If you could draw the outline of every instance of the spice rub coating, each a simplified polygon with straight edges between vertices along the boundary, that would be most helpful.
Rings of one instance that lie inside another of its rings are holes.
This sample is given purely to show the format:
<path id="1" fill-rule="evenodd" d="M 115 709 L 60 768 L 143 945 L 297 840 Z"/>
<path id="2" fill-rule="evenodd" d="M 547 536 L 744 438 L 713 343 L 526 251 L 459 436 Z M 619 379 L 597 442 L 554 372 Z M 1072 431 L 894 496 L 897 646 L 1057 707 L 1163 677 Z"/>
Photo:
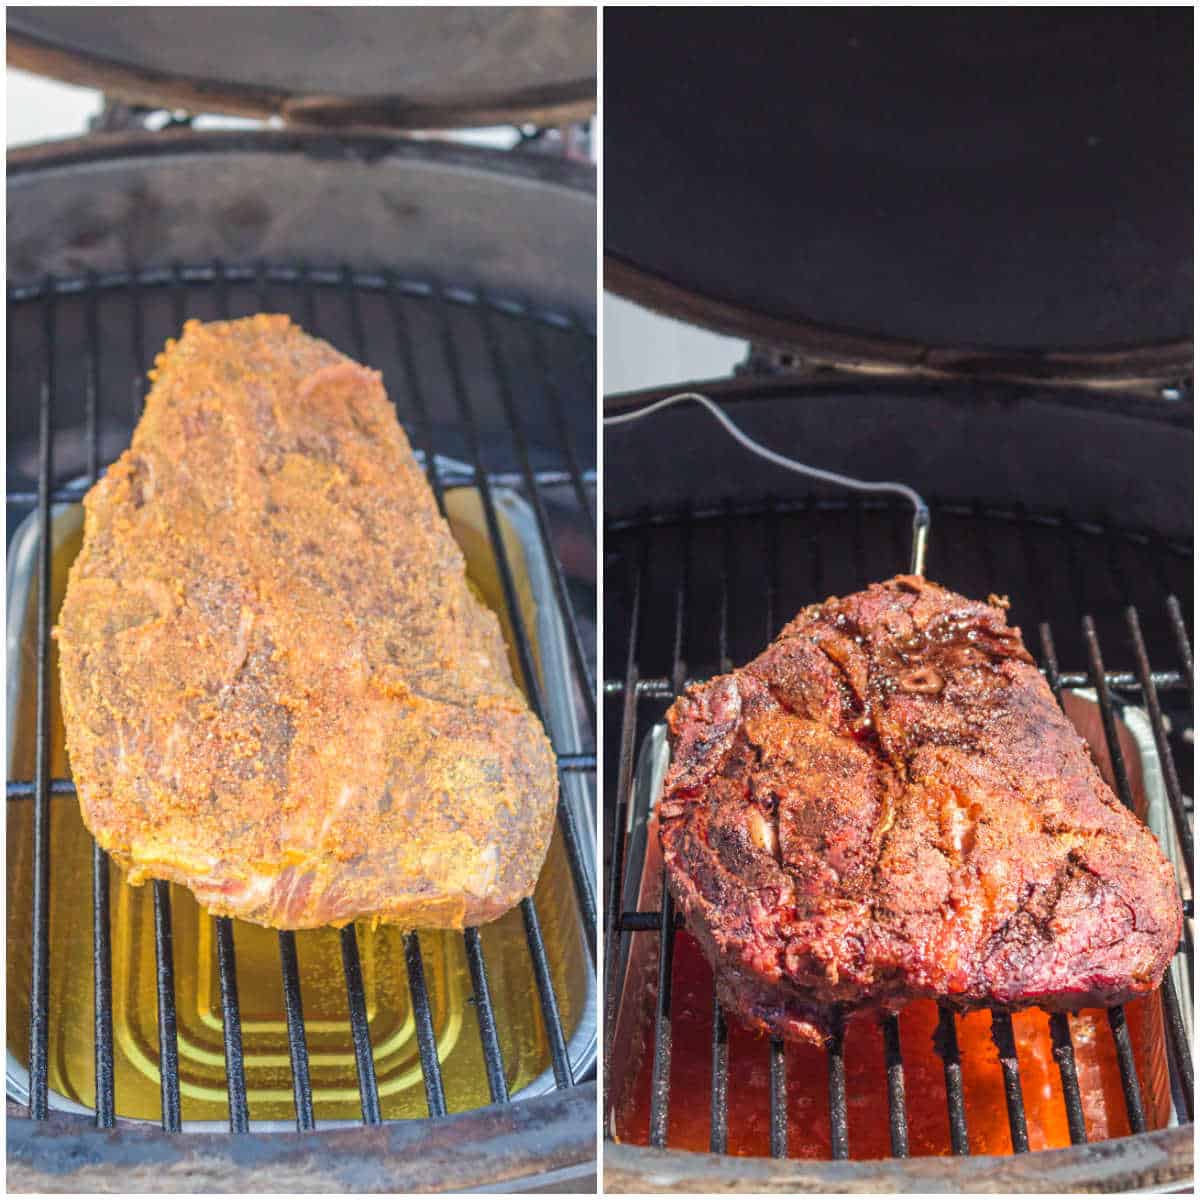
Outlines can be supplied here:
<path id="1" fill-rule="evenodd" d="M 742 669 L 687 690 L 668 714 L 673 753 L 658 811 L 669 888 L 715 969 L 722 1001 L 752 1029 L 791 1040 L 822 1041 L 831 1029 L 833 1007 L 895 1010 L 913 998 L 932 997 L 962 1008 L 1039 1006 L 1060 1010 L 1125 1002 L 1156 987 L 1178 944 L 1182 917 L 1174 873 L 1150 831 L 1118 801 L 1101 776 L 1085 743 L 1061 711 L 1001 605 L 971 601 L 917 577 L 905 576 L 803 610 L 759 657 Z"/>
<path id="2" fill-rule="evenodd" d="M 158 358 L 145 410 L 128 449 L 86 496 L 84 545 L 72 567 L 57 630 L 67 747 L 85 824 L 136 885 L 151 877 L 183 883 L 209 911 L 279 928 L 308 928 L 368 917 L 409 927 L 461 928 L 496 918 L 532 892 L 548 849 L 558 784 L 550 745 L 512 678 L 498 621 L 468 588 L 464 559 L 435 503 L 376 374 L 279 316 L 259 315 L 237 321 L 189 324 Z"/>

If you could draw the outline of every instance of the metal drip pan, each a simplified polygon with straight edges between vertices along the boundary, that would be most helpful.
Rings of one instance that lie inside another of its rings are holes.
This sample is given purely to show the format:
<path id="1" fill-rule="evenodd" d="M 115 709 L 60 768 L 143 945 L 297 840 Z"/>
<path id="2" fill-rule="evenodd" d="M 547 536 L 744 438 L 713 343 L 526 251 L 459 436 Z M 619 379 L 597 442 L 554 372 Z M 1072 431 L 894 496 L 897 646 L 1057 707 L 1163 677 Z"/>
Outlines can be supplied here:
<path id="1" fill-rule="evenodd" d="M 51 788 L 51 1029 L 50 1109 L 63 1113 L 94 1114 L 91 888 L 91 844 L 69 787 L 57 693 L 57 668 L 51 663 L 51 777 L 65 782 Z M 183 1130 L 209 1132 L 228 1129 L 213 924 L 185 890 L 171 886 Z M 156 1049 L 151 887 L 130 888 L 111 866 L 116 1117 L 158 1121 L 159 1067 Z M 537 668 L 548 733 L 555 747 L 577 746 L 581 735 L 563 617 L 554 599 L 551 570 L 530 504 L 516 489 L 493 485 L 491 490 Z M 250 1127 L 255 1131 L 294 1130 L 284 1005 L 275 932 L 235 922 Z M 312 1074 L 314 1113 L 321 1130 L 355 1125 L 359 1098 L 336 932 L 321 930 L 296 934 Z M 425 1099 L 400 930 L 357 927 L 383 1118 L 425 1116 Z M 556 1077 L 519 909 L 481 930 L 507 1080 L 513 1101 L 554 1092 Z M 557 831 L 536 897 L 572 1078 L 581 1080 L 594 1068 L 597 1051 L 596 983 L 561 835 Z M 475 1024 L 472 983 L 459 934 L 435 930 L 420 935 L 439 1060 L 450 1113 L 486 1105 L 489 1099 Z M 8 560 L 8 778 L 31 778 L 35 721 L 37 513 L 33 513 L 14 532 Z M 29 841 L 30 799 L 9 794 L 8 811 L 9 998 L 6 1085 L 10 1100 L 28 1103 Z M 465 554 L 470 582 L 499 615 L 513 654 L 513 639 L 473 468 L 440 454 L 435 461 L 452 529 Z M 56 614 L 82 531 L 82 505 L 62 502 L 51 507 L 52 617 Z M 584 862 L 594 863 L 590 797 L 584 772 L 563 771 L 562 794 L 582 835 Z"/>

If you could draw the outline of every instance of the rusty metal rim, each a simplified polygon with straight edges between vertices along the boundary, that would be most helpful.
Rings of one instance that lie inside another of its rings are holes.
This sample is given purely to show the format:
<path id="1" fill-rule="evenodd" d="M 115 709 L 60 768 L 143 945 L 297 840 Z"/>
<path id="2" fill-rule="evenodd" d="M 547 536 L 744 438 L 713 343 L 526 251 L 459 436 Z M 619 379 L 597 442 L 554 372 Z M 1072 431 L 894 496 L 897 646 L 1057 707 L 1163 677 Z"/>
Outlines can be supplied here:
<path id="1" fill-rule="evenodd" d="M 7 1125 L 7 1187 L 9 1192 L 257 1192 L 327 1192 L 338 1193 L 459 1191 L 467 1189 L 515 1190 L 537 1177 L 594 1165 L 596 1084 L 590 1083 L 520 1103 L 493 1106 L 436 1120 L 422 1119 L 314 1133 L 164 1134 L 156 1127 L 122 1121 L 112 1130 L 97 1130 L 89 1118 L 61 1115 L 39 1122 L 9 1114 Z"/>
<path id="2" fill-rule="evenodd" d="M 801 319 L 781 318 L 693 291 L 608 253 L 604 261 L 605 289 L 661 313 L 729 335 L 793 351 L 810 363 L 866 376 L 883 375 L 923 378 L 969 378 L 1015 382 L 1064 383 L 1095 388 L 1144 388 L 1182 380 L 1192 372 L 1193 341 L 1186 339 L 1145 346 L 1129 346 L 1093 351 L 997 351 L 982 347 L 943 347 L 832 328 Z"/>
<path id="3" fill-rule="evenodd" d="M 946 1192 L 953 1193 L 992 1192 L 1021 1193 L 1150 1191 L 1187 1183 L 1192 1178 L 1194 1126 L 1189 1125 L 1086 1145 L 1007 1156 L 929 1157 L 867 1161 L 823 1162 L 736 1157 L 604 1143 L 604 1190 L 615 1193 L 717 1193 Z"/>
<path id="4" fill-rule="evenodd" d="M 421 105 L 386 96 L 353 99 L 295 94 L 281 89 L 234 84 L 210 84 L 186 80 L 147 68 L 138 68 L 83 52 L 67 51 L 29 34 L 8 31 L 8 64 L 78 86 L 97 88 L 110 97 L 154 108 L 178 108 L 193 112 L 214 112 L 264 119 L 277 115 L 292 123 L 342 127 L 350 124 L 392 129 L 443 129 L 526 123 L 553 125 L 585 120 L 596 110 L 594 78 L 529 89 L 513 96 L 475 96 L 450 105 Z"/>

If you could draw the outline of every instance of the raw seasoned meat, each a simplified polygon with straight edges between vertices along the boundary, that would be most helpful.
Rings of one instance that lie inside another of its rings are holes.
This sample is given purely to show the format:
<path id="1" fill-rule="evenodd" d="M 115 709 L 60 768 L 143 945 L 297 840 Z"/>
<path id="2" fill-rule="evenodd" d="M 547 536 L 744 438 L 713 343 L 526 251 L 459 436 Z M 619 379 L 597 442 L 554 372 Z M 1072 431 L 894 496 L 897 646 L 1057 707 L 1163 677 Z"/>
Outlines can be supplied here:
<path id="1" fill-rule="evenodd" d="M 917 577 L 901 577 L 803 611 L 758 658 L 742 669 L 690 689 L 668 713 L 673 755 L 658 809 L 669 890 L 714 966 L 723 1002 L 750 1026 L 784 1039 L 818 1041 L 829 1034 L 832 1007 L 896 1009 L 912 998 L 933 997 L 956 1005 L 1069 1009 L 1127 1001 L 1156 987 L 1179 942 L 1182 916 L 1174 874 L 1149 830 L 1115 798 L 998 604 L 973 602 Z"/>
<path id="2" fill-rule="evenodd" d="M 209 910 L 284 929 L 340 924 L 365 916 L 410 927 L 458 927 L 494 919 L 532 892 L 548 848 L 556 802 L 556 771 L 547 738 L 512 680 L 498 621 L 469 591 L 462 555 L 436 506 L 378 377 L 277 315 L 221 323 L 190 323 L 158 359 L 144 415 L 128 449 L 87 496 L 84 546 L 73 565 L 57 631 L 69 756 L 85 824 L 136 884 L 150 877 L 183 883 Z"/>

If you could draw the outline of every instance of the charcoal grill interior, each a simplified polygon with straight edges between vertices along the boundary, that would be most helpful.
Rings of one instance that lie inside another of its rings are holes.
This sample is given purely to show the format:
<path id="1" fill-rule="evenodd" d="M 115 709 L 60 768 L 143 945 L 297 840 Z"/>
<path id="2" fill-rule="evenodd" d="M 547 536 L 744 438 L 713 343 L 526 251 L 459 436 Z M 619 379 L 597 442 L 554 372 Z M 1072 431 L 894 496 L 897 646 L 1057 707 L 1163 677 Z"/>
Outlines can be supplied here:
<path id="1" fill-rule="evenodd" d="M 633 1137 L 647 1146 L 606 1145 L 606 1182 L 611 1190 L 699 1190 L 734 1180 L 820 1191 L 834 1181 L 857 1188 L 880 1184 L 921 1191 L 916 1178 L 956 1187 L 956 1176 L 933 1161 L 792 1165 L 791 1173 L 754 1167 L 750 1176 L 697 1154 L 669 1153 L 672 1088 L 672 971 L 677 919 L 669 897 L 653 911 L 631 911 L 644 864 L 647 796 L 632 787 L 646 737 L 684 685 L 749 661 L 805 605 L 909 569 L 912 510 L 904 505 L 825 492 L 811 495 L 782 475 L 769 478 L 733 444 L 713 450 L 703 413 L 665 439 L 649 418 L 635 434 L 611 430 L 606 436 L 606 514 L 605 699 L 606 857 L 605 1063 L 607 1073 L 631 939 L 654 938 L 657 969 L 648 1128 Z M 824 436 L 802 415 L 805 404 L 819 406 L 820 386 L 791 390 L 779 380 L 724 385 L 723 400 L 733 418 L 748 417 L 766 390 L 774 390 L 774 439 L 749 426 L 766 444 L 818 465 L 874 478 L 899 478 L 924 490 L 932 510 L 928 576 L 967 595 L 1009 594 L 1012 612 L 1061 703 L 1064 689 L 1095 689 L 1120 798 L 1132 806 L 1129 774 L 1117 736 L 1116 716 L 1126 703 L 1148 712 L 1187 877 L 1191 879 L 1192 657 L 1187 618 L 1192 608 L 1192 546 L 1183 536 L 1123 520 L 1122 491 L 1112 481 L 1106 509 L 1088 495 L 1073 509 L 1041 503 L 1035 484 L 1016 494 L 969 494 L 952 468 L 934 459 L 920 475 L 858 469 L 844 455 L 845 436 L 873 413 L 869 388 L 858 394 Z M 1024 1189 L 1065 1167 L 1124 1186 L 1161 1182 L 1142 1164 L 1089 1158 L 1069 1023 L 1059 1014 L 1050 1023 L 1073 1148 L 1035 1154 L 1044 1164 L 1019 1177 L 990 1159 L 997 1174 Z M 1164 1173 L 1176 1180 L 1190 1173 L 1193 1082 L 1188 1028 L 1170 972 L 1160 991 L 1171 1092 L 1181 1129 L 1145 1136 L 1175 1139 L 1177 1157 Z M 955 1156 L 969 1154 L 955 1015 L 942 1008 L 936 1049 L 943 1060 L 950 1148 Z M 726 1152 L 728 1097 L 740 1084 L 728 1071 L 727 1021 L 714 999 L 709 1150 Z M 1011 1017 L 996 1013 L 992 1029 L 1002 1071 L 1012 1151 L 1027 1152 L 1029 1144 Z M 898 1160 L 910 1153 L 898 1021 L 882 1023 L 891 1153 Z M 1175 490 L 1178 509 L 1163 525 L 1188 527 L 1190 508 L 1190 436 L 1161 460 L 1159 481 L 1146 480 L 1140 501 L 1153 506 L 1155 489 Z M 829 1142 L 833 1161 L 850 1156 L 842 1031 L 828 1047 Z M 1131 1132 L 1147 1130 L 1146 1113 L 1123 1010 L 1109 1013 Z M 783 1045 L 762 1041 L 770 1079 L 770 1154 L 781 1159 L 789 1154 Z M 657 484 L 645 485 L 634 467 L 656 440 L 665 463 L 687 445 L 687 466 L 664 466 Z M 883 455 L 915 460 L 934 431 L 910 419 L 908 433 L 886 426 L 901 442 Z M 627 1080 L 605 1076 L 605 1136 Z M 1191 889 L 1187 890 L 1183 961 L 1191 974 Z M 1018 435 L 992 446 L 999 459 L 1022 453 Z M 1164 404 L 1147 437 L 1181 418 Z M 1080 413 L 1074 444 L 1086 455 L 1087 417 Z M 656 397 L 645 395 L 609 401 L 619 409 Z M 1042 492 L 1054 493 L 1060 481 L 1046 481 Z M 960 457 L 976 451 L 964 437 Z"/>
<path id="2" fill-rule="evenodd" d="M 546 702 L 501 529 L 498 492 L 513 489 L 530 505 L 551 570 L 553 596 L 567 634 L 570 686 L 579 717 L 579 740 L 555 745 L 562 791 L 557 821 L 575 889 L 585 961 L 595 959 L 595 907 L 590 830 L 578 817 L 594 805 L 595 731 L 591 564 L 594 553 L 594 338 L 585 316 L 525 299 L 387 270 L 257 261 L 239 264 L 217 262 L 55 275 L 9 287 L 9 530 L 32 511 L 40 529 L 37 562 L 37 738 L 34 776 L 7 781 L 7 804 L 33 807 L 32 963 L 28 972 L 13 963 L 9 985 L 29 987 L 29 1116 L 49 1117 L 48 1070 L 56 1034 L 49 1022 L 50 886 L 56 852 L 49 835 L 51 804 L 74 803 L 71 780 L 49 777 L 50 555 L 46 535 L 53 505 L 76 500 L 125 446 L 141 411 L 151 358 L 187 318 L 215 319 L 260 311 L 287 312 L 304 328 L 379 370 L 442 506 L 448 486 L 478 488 L 520 668 L 533 709 L 544 718 Z M 95 1124 L 107 1129 L 119 1116 L 114 1065 L 110 873 L 106 856 L 96 847 L 92 864 L 96 1087 Z M 181 1100 L 169 887 L 153 883 L 162 1129 L 180 1132 L 187 1099 Z M 556 1090 L 573 1095 L 589 1067 L 571 1059 L 537 905 L 528 899 L 521 906 L 531 986 L 538 996 Z M 230 1131 L 240 1134 L 255 1127 L 248 1105 L 232 920 L 215 918 Z M 296 1130 L 312 1131 L 316 1122 L 304 1012 L 305 973 L 292 933 L 279 933 L 279 984 L 285 1002 Z M 357 934 L 352 925 L 339 935 L 363 1124 L 382 1122 Z M 420 934 L 404 937 L 404 955 L 428 1115 L 440 1119 L 450 1110 L 439 1064 Z M 493 1104 L 511 1101 L 480 932 L 463 935 L 488 1091 Z"/>

